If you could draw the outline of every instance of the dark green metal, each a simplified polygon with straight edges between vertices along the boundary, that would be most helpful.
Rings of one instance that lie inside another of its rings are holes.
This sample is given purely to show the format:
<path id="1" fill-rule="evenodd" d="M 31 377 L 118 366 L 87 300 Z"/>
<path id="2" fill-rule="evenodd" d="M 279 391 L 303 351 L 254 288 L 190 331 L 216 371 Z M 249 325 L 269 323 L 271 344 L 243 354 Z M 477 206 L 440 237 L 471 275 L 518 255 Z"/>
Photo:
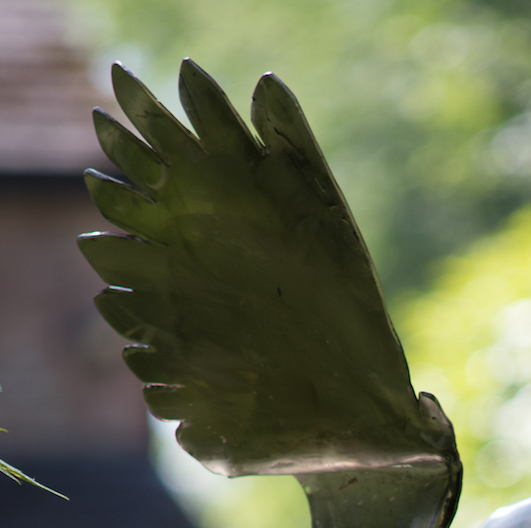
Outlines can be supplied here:
<path id="1" fill-rule="evenodd" d="M 314 527 L 447 527 L 451 522 L 460 492 L 461 468 L 452 427 L 433 395 L 413 392 L 404 354 L 390 322 L 376 274 L 365 243 L 295 97 L 277 77 L 268 73 L 261 78 L 252 97 L 252 121 L 260 137 L 252 135 L 215 81 L 189 59 L 182 62 L 179 85 L 181 101 L 199 139 L 174 118 L 134 75 L 118 64 L 113 65 L 113 84 L 120 105 L 147 145 L 98 108 L 93 115 L 102 149 L 132 183 L 124 183 L 91 170 L 86 173 L 87 187 L 104 217 L 130 234 L 94 233 L 80 236 L 79 245 L 90 263 L 110 286 L 95 299 L 100 312 L 119 333 L 137 343 L 125 349 L 125 362 L 146 385 L 144 395 L 153 414 L 159 418 L 182 421 L 176 433 L 180 444 L 212 471 L 231 476 L 254 474 L 295 474 L 309 497 Z"/>

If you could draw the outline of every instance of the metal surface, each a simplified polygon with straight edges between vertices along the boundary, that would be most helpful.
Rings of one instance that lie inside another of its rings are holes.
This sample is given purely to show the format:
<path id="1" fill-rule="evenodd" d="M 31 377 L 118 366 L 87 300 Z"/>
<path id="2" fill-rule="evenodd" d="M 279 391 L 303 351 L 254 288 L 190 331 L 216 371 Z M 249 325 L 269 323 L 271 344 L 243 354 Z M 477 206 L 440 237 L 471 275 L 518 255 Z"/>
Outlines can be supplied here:
<path id="1" fill-rule="evenodd" d="M 182 104 L 199 138 L 183 127 L 131 73 L 116 63 L 112 69 L 115 92 L 122 109 L 146 141 L 147 145 L 99 109 L 93 115 L 102 149 L 133 184 L 121 182 L 89 169 L 85 183 L 103 216 L 131 235 L 95 233 L 80 236 L 81 250 L 109 287 L 95 299 L 100 312 L 119 333 L 137 343 L 125 349 L 125 360 L 136 375 L 146 383 L 145 398 L 155 417 L 181 421 L 177 434 L 180 445 L 212 471 L 231 476 L 251 474 L 296 474 L 308 495 L 315 527 L 425 527 L 448 526 L 455 512 L 461 484 L 461 469 L 452 427 L 433 395 L 423 393 L 417 398 L 411 386 L 405 357 L 391 324 L 368 250 L 295 97 L 277 77 L 268 73 L 261 78 L 252 97 L 252 121 L 260 138 L 249 132 L 218 85 L 189 58 L 182 63 L 179 86 Z"/>

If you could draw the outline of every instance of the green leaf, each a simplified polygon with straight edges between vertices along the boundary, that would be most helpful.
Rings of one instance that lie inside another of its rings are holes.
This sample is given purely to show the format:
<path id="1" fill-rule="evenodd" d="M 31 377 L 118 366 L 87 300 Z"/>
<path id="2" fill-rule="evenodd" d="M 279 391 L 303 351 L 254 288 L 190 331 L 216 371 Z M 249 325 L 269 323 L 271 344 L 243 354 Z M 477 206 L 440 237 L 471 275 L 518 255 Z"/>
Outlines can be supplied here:
<path id="1" fill-rule="evenodd" d="M 21 485 L 21 481 L 29 483 L 35 486 L 53 494 L 66 500 L 70 500 L 68 497 L 48 487 L 43 485 L 35 480 L 35 479 L 28 476 L 18 469 L 2 460 L 0 460 L 0 472 L 4 474 L 12 479 Z"/>

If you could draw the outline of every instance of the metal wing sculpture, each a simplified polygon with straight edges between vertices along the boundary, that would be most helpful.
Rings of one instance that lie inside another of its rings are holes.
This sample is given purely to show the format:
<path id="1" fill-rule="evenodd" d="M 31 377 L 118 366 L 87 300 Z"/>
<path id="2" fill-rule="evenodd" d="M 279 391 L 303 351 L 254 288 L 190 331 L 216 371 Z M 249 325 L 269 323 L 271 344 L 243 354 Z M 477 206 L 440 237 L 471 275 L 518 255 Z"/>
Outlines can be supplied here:
<path id="1" fill-rule="evenodd" d="M 119 64 L 113 65 L 112 76 L 118 102 L 145 142 L 97 108 L 93 117 L 102 149 L 127 178 L 124 182 L 88 169 L 85 182 L 102 215 L 128 234 L 92 233 L 79 236 L 80 249 L 109 287 L 95 298 L 99 311 L 117 332 L 136 343 L 123 351 L 128 366 L 145 384 L 144 396 L 152 413 L 160 419 L 181 421 L 176 434 L 180 445 L 212 471 L 228 476 L 279 474 L 295 474 L 308 496 L 314 527 L 447 527 L 453 518 L 460 492 L 462 471 L 451 424 L 433 395 L 413 392 L 403 351 L 391 324 L 369 253 L 340 189 L 334 179 L 294 95 L 273 73 L 262 76 L 252 97 L 252 121 L 260 137 L 253 136 L 216 82 L 188 58 L 183 61 L 178 84 L 181 102 L 198 136 L 190 132 L 159 102 L 137 78 Z"/>

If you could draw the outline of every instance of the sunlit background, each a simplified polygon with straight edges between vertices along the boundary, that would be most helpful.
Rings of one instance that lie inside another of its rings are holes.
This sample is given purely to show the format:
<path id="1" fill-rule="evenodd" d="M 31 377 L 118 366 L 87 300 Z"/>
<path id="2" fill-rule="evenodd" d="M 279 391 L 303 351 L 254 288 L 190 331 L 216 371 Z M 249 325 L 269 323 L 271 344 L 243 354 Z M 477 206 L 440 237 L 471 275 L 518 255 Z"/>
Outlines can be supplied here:
<path id="1" fill-rule="evenodd" d="M 453 421 L 465 469 L 463 494 L 454 527 L 475 527 L 496 508 L 531 495 L 531 4 L 523 0 L 246 0 L 63 0 L 65 43 L 85 53 L 88 79 L 101 94 L 102 107 L 111 96 L 109 65 L 117 58 L 134 71 L 177 116 L 183 120 L 176 89 L 180 59 L 189 55 L 220 83 L 247 122 L 250 96 L 261 73 L 273 70 L 296 94 L 367 241 L 383 283 L 394 322 L 406 350 L 415 390 L 434 392 Z M 309 527 L 309 517 L 302 493 L 291 477 L 227 479 L 212 475 L 180 451 L 173 439 L 174 424 L 151 423 L 153 456 L 162 477 L 185 511 L 201 526 L 212 528 Z M 117 357 L 120 351 L 109 343 L 108 356 Z M 102 228 L 87 221 L 82 230 Z"/>

